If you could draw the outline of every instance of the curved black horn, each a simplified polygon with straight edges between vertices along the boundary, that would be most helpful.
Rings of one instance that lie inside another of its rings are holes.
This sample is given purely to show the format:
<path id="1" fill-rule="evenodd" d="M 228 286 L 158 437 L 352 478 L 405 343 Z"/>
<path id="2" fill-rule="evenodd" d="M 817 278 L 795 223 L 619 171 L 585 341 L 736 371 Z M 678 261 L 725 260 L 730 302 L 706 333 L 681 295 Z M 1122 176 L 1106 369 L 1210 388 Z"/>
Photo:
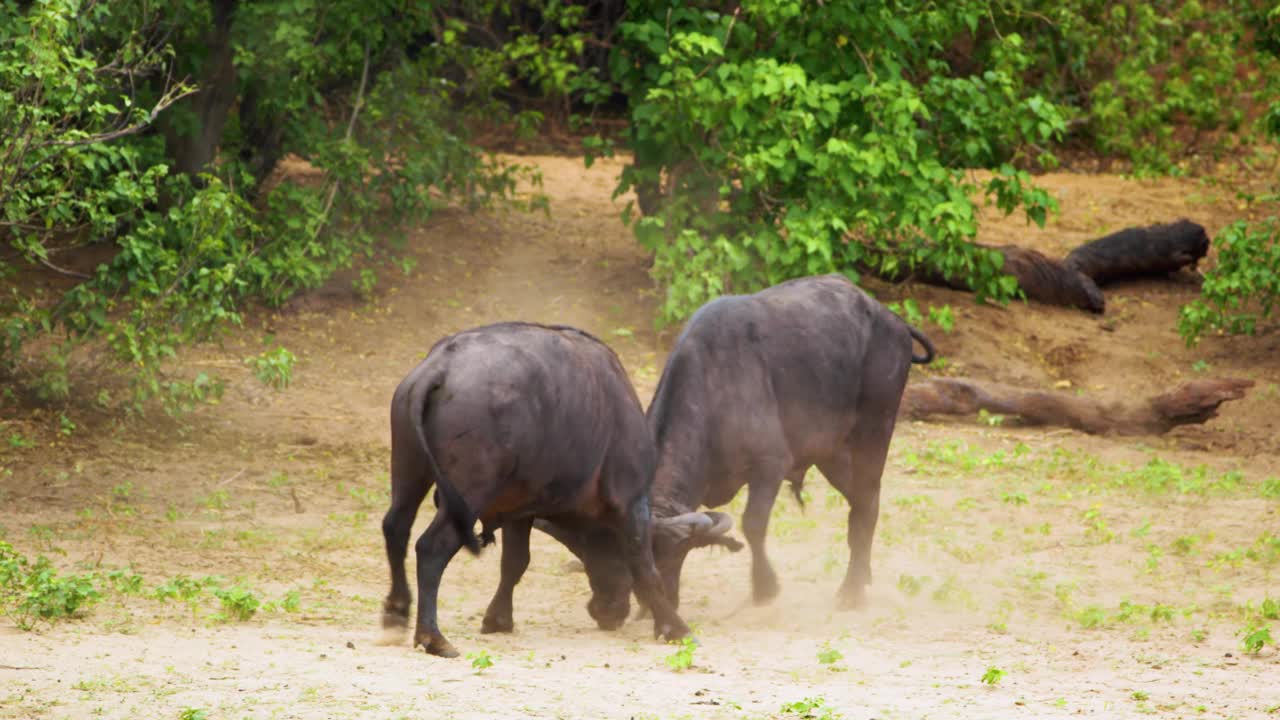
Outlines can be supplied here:
<path id="1" fill-rule="evenodd" d="M 697 512 L 690 512 L 674 516 L 655 519 L 655 528 L 676 536 L 680 539 L 686 539 L 692 536 L 704 534 L 713 524 L 713 520 L 707 513 Z"/>
<path id="2" fill-rule="evenodd" d="M 711 525 L 706 529 L 701 531 L 701 534 L 710 535 L 722 535 L 727 533 L 732 529 L 734 524 L 731 516 L 726 513 L 714 511 L 708 511 L 704 513 L 711 521 Z"/>

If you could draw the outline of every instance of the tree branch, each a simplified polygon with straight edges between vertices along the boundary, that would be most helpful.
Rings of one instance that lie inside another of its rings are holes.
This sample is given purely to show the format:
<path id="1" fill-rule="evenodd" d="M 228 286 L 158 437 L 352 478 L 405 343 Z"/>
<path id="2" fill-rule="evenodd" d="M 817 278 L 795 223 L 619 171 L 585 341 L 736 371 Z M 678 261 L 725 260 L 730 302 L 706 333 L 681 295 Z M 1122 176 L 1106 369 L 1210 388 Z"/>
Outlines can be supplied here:
<path id="1" fill-rule="evenodd" d="M 91 279 L 92 276 L 82 273 L 57 266 L 47 259 L 43 257 L 36 257 L 41 264 L 54 271 L 67 276 L 82 279 Z"/>
<path id="2" fill-rule="evenodd" d="M 180 100 L 197 92 L 197 88 L 180 85 L 179 87 L 171 88 L 157 103 L 148 114 L 147 118 L 143 121 L 111 132 L 101 133 L 74 140 L 64 140 L 48 141 L 36 147 L 58 147 L 65 148 L 109 142 L 141 131 L 151 125 L 159 114 L 167 108 Z"/>
<path id="3" fill-rule="evenodd" d="M 364 49 L 364 59 L 361 77 L 353 107 L 344 138 L 344 141 L 349 142 L 352 138 L 359 113 L 363 105 L 370 65 L 370 46 L 367 42 Z M 317 237 L 327 220 L 340 185 L 340 180 L 335 180 L 331 186 L 321 214 L 321 222 L 317 225 L 313 235 L 313 240 Z"/>

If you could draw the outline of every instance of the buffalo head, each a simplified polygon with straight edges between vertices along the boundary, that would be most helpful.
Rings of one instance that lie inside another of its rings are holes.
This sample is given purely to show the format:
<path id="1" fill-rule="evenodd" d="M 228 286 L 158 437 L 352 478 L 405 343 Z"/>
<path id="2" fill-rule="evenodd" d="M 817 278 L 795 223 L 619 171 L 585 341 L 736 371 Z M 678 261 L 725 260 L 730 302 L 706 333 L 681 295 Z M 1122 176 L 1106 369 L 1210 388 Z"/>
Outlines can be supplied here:
<path id="1" fill-rule="evenodd" d="M 629 613 L 632 588 L 632 576 L 624 558 L 620 540 L 607 532 L 568 526 L 539 518 L 533 526 L 559 541 L 583 563 L 593 595 L 586 608 L 601 629 L 614 630 L 622 624 Z M 742 543 L 728 535 L 734 524 L 726 513 L 710 511 L 685 513 L 669 517 L 653 517 L 653 547 L 656 564 L 663 579 L 667 594 L 673 605 L 678 603 L 678 578 L 684 561 L 691 549 L 721 545 L 735 552 L 744 547 Z"/>

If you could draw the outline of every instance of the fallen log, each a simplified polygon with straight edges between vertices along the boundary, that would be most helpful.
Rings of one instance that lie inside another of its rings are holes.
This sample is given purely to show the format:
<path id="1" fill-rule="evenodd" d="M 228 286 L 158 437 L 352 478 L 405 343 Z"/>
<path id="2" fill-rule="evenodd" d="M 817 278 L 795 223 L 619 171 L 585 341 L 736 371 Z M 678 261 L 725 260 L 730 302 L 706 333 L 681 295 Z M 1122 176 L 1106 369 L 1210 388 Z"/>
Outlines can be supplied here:
<path id="1" fill-rule="evenodd" d="M 1105 309 L 1105 296 L 1092 279 L 1035 250 L 1012 245 L 996 246 L 976 244 L 980 247 L 999 252 L 1005 257 L 1001 272 L 1014 277 L 1028 299 L 1050 305 L 1078 308 L 1101 314 Z M 962 280 L 954 279 L 934 270 L 922 267 L 914 270 L 909 276 L 904 273 L 879 274 L 881 278 L 894 282 L 912 278 L 921 282 L 957 290 L 970 291 L 968 284 Z"/>
<path id="2" fill-rule="evenodd" d="M 1180 425 L 1203 423 L 1215 416 L 1221 403 L 1242 398 L 1254 384 L 1253 380 L 1231 378 L 1199 379 L 1184 383 L 1170 391 L 1135 403 L 1111 402 L 1054 391 L 1032 390 L 959 378 L 936 378 L 907 384 L 899 410 L 899 418 L 922 419 L 937 415 L 960 416 L 975 415 L 984 410 L 989 413 L 1016 416 L 1026 424 L 1068 427 L 1091 434 L 1140 435 L 1161 435 Z"/>
<path id="3" fill-rule="evenodd" d="M 1189 265 L 1193 270 L 1200 259 L 1206 255 L 1210 242 L 1204 227 L 1185 218 L 1172 223 L 1124 229 L 1080 246 L 1070 252 L 1063 261 L 1064 268 L 1082 273 L 1099 285 L 1134 277 L 1169 274 Z"/>
<path id="4" fill-rule="evenodd" d="M 1029 299 L 1052 305 L 1075 307 L 1095 313 L 1102 313 L 1105 309 L 1105 299 L 1103 293 L 1091 278 L 1037 251 L 1011 245 L 990 248 L 1003 253 L 1005 260 L 1002 270 L 1015 278 Z"/>

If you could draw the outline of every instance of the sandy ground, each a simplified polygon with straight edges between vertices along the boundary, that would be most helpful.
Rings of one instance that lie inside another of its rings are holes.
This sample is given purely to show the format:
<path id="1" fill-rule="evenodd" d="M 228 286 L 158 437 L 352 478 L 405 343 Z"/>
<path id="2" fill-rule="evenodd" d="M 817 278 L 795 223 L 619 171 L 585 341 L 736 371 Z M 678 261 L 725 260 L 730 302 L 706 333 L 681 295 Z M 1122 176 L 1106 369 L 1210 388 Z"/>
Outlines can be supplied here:
<path id="1" fill-rule="evenodd" d="M 183 354 L 184 369 L 219 373 L 228 382 L 224 400 L 177 423 L 159 418 L 85 425 L 62 437 L 48 414 L 12 413 L 3 430 L 33 439 L 35 446 L 0 450 L 0 530 L 23 553 L 48 555 L 60 568 L 129 569 L 143 578 L 143 594 L 111 593 L 81 618 L 29 634 L 0 621 L 0 718 L 473 718 L 764 718 L 1263 717 L 1280 712 L 1280 656 L 1271 645 L 1255 656 L 1241 651 L 1239 634 L 1264 598 L 1280 599 L 1280 490 L 1266 482 L 1280 475 L 1279 332 L 1252 338 L 1211 338 L 1188 350 L 1174 331 L 1177 309 L 1196 293 L 1190 284 L 1150 280 L 1109 289 L 1106 317 L 1021 303 L 1005 308 L 975 306 L 964 294 L 933 288 L 875 288 L 883 299 L 952 305 L 958 318 L 955 332 L 926 327 L 948 364 L 939 372 L 1038 387 L 1060 384 L 1111 397 L 1157 392 L 1198 373 L 1255 378 L 1256 388 L 1213 421 L 1159 438 L 1111 439 L 976 419 L 900 425 L 885 477 L 870 610 L 838 613 L 834 597 L 846 563 L 843 501 L 813 472 L 803 513 L 789 496 L 777 504 L 769 542 L 784 592 L 766 608 L 749 604 L 748 553 L 703 552 L 686 564 L 681 613 L 699 632 L 691 667 L 676 671 L 664 661 L 677 650 L 653 640 L 649 621 L 635 619 L 616 632 L 598 631 L 585 611 L 588 589 L 567 551 L 535 532 L 532 564 L 516 594 L 516 632 L 480 636 L 480 618 L 498 579 L 497 552 L 454 559 L 441 590 L 441 626 L 463 653 L 482 653 L 493 663 L 437 659 L 400 645 L 379 645 L 378 610 L 388 582 L 379 523 L 387 497 L 387 403 L 396 384 L 442 334 L 503 318 L 578 324 L 613 343 L 647 401 L 675 331 L 654 331 L 656 299 L 644 257 L 619 219 L 623 201 L 609 200 L 619 164 L 538 157 L 553 214 L 443 212 L 410 234 L 403 255 L 417 262 L 407 275 L 387 264 L 372 300 L 359 298 L 347 275 L 273 313 L 259 313 L 225 342 Z M 1064 209 L 1043 231 L 1016 218 L 984 217 L 981 241 L 1026 244 L 1052 254 L 1121 227 L 1189 216 L 1215 232 L 1243 212 L 1228 191 L 1189 180 L 1132 181 L 1113 176 L 1060 174 L 1040 178 Z M 212 576 L 277 603 L 293 591 L 297 608 L 265 608 L 245 622 L 219 620 L 219 601 L 206 592 L 189 604 L 145 596 L 172 578 Z M 264 387 L 240 362 L 271 339 L 299 355 L 293 386 L 283 393 Z M 1005 674 L 993 685 L 980 681 L 993 667 Z"/>

